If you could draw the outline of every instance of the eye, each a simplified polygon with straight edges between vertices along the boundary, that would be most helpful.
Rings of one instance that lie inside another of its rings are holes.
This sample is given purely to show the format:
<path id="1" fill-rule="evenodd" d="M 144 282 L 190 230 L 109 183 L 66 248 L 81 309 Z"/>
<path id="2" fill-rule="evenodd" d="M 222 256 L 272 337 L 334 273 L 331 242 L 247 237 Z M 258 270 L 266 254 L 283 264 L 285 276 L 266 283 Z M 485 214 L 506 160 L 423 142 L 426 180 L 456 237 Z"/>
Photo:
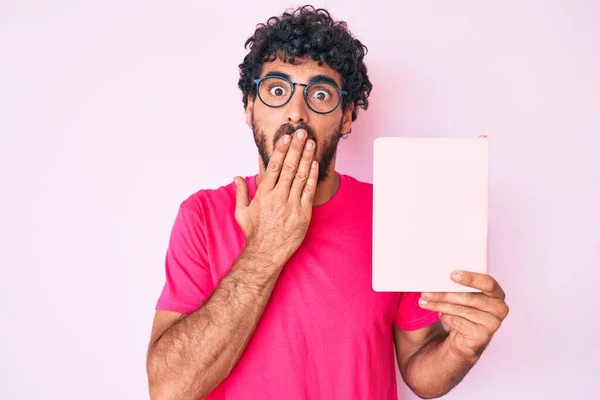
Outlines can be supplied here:
<path id="1" fill-rule="evenodd" d="M 280 84 L 274 84 L 270 85 L 268 90 L 269 94 L 275 97 L 279 97 L 287 95 L 286 94 L 286 88 Z"/>
<path id="2" fill-rule="evenodd" d="M 332 97 L 331 93 L 328 89 L 323 87 L 318 87 L 320 88 L 315 88 L 315 89 L 312 94 L 313 98 L 319 101 L 329 101 Z"/>

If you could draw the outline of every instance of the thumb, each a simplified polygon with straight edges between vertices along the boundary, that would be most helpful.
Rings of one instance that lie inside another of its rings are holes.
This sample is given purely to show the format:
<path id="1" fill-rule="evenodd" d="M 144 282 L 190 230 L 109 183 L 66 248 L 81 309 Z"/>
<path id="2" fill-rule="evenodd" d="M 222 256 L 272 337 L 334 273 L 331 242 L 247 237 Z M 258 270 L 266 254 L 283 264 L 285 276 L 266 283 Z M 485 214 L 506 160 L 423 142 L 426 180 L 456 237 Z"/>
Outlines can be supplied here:
<path id="1" fill-rule="evenodd" d="M 236 211 L 240 211 L 249 206 L 249 198 L 248 189 L 246 181 L 242 178 L 237 175 L 234 179 L 236 186 Z"/>

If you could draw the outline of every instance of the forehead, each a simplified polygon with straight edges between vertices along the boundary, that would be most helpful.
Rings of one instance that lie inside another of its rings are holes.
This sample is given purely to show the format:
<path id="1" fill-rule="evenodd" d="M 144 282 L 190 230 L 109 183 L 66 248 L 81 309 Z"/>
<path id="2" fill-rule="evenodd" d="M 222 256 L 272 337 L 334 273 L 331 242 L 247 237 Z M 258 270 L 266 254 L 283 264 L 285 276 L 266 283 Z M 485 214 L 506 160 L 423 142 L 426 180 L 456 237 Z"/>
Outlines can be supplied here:
<path id="1" fill-rule="evenodd" d="M 288 74 L 292 81 L 299 83 L 308 83 L 311 77 L 319 75 L 325 75 L 330 77 L 337 83 L 338 87 L 342 87 L 341 77 L 339 73 L 324 62 L 321 66 L 315 61 L 311 59 L 304 59 L 298 64 L 286 63 L 277 58 L 273 61 L 264 63 L 261 74 L 263 76 L 272 71 L 282 72 Z"/>

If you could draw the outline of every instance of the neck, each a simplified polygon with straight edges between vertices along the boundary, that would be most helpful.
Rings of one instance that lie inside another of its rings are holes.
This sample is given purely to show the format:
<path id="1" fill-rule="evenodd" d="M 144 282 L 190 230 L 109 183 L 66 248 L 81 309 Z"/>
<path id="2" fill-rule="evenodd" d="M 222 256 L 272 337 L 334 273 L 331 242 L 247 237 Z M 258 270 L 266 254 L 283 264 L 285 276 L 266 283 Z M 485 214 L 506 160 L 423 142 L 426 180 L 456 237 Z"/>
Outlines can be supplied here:
<path id="1" fill-rule="evenodd" d="M 318 183 L 316 191 L 313 200 L 313 207 L 318 206 L 327 202 L 334 196 L 337 191 L 339 187 L 340 179 L 339 174 L 335 171 L 334 167 L 334 163 L 332 163 L 328 175 L 326 179 Z M 262 168 L 262 164 L 260 164 L 259 173 L 256 179 L 257 186 L 259 186 L 266 171 Z"/>

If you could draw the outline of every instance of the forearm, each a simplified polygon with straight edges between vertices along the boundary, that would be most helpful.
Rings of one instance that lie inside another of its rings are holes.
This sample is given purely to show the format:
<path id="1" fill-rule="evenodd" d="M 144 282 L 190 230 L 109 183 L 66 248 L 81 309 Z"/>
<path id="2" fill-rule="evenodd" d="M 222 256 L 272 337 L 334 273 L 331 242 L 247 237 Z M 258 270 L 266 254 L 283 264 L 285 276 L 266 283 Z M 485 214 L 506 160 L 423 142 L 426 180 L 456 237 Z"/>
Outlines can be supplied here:
<path id="1" fill-rule="evenodd" d="M 446 336 L 441 336 L 432 340 L 411 357 L 407 363 L 405 369 L 402 374 L 407 386 L 421 398 L 435 398 L 443 396 L 458 384 L 475 364 L 479 357 L 465 358 L 456 354 L 451 350 Z"/>
<path id="2" fill-rule="evenodd" d="M 204 397 L 218 385 L 231 371 L 243 352 L 263 313 L 283 265 L 272 261 L 270 257 L 257 255 L 253 252 L 244 251 L 237 260 L 229 273 L 223 279 L 210 298 L 200 309 L 179 321 L 167 330 L 153 345 L 148 356 L 148 371 L 150 390 L 153 399 L 198 399 Z"/>

